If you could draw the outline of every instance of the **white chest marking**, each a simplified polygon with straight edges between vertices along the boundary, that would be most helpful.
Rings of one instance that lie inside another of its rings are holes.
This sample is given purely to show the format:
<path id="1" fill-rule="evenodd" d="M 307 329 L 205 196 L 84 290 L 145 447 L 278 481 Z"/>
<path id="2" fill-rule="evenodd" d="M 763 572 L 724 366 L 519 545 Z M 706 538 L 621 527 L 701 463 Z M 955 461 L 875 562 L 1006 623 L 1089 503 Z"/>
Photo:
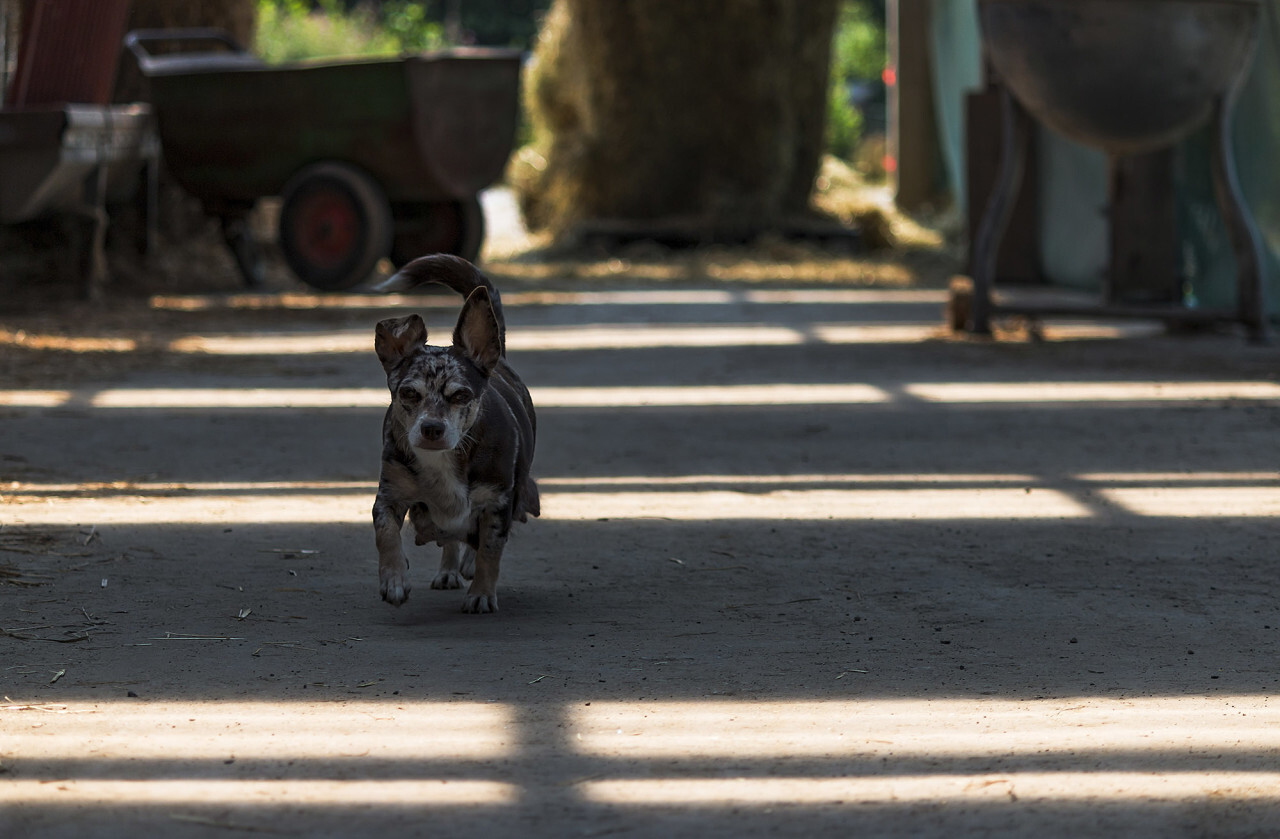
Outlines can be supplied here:
<path id="1" fill-rule="evenodd" d="M 427 505 L 433 522 L 442 532 L 453 535 L 466 533 L 470 522 L 472 506 L 468 489 L 463 479 L 459 477 L 453 451 L 433 451 L 414 450 L 420 468 L 418 486 L 421 496 L 420 500 Z"/>
<path id="2" fill-rule="evenodd" d="M 487 485 L 469 487 L 463 478 L 459 477 L 453 451 L 414 451 L 420 469 L 417 487 L 420 494 L 419 500 L 427 505 L 432 521 L 442 534 L 454 539 L 462 539 L 472 530 L 475 518 L 484 510 L 502 506 L 507 498 L 497 487 Z"/>

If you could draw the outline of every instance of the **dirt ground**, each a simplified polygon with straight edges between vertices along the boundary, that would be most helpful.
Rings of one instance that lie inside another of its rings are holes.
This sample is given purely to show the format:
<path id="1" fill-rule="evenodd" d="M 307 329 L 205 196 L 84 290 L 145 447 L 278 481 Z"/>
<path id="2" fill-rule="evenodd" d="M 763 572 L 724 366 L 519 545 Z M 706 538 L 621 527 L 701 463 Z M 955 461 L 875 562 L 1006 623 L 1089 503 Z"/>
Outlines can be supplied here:
<path id="1" fill-rule="evenodd" d="M 1280 354 L 1225 333 L 1172 337 L 1151 326 L 1070 322 L 989 342 L 952 339 L 939 331 L 943 293 L 892 259 L 827 282 L 704 254 L 694 275 L 641 255 L 566 269 L 516 261 L 495 267 L 506 296 L 512 358 L 538 403 L 544 518 L 516 528 L 503 566 L 498 615 L 461 615 L 461 593 L 428 589 L 436 556 L 412 552 L 415 590 L 399 610 L 379 601 L 370 513 L 385 384 L 371 348 L 373 323 L 390 314 L 423 310 L 437 342 L 449 334 L 458 303 L 447 298 L 194 294 L 8 310 L 0 330 L 0 835 L 11 837 L 468 835 L 571 836 L 1272 836 L 1280 832 L 1280 618 L 1275 520 L 1280 511 Z"/>

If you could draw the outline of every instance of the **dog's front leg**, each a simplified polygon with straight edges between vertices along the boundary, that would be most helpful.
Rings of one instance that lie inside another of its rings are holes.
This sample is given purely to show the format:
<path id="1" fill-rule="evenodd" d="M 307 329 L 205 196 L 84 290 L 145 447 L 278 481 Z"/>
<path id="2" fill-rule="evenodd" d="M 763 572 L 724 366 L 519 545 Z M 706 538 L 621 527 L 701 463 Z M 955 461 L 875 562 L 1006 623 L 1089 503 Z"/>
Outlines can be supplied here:
<path id="1" fill-rule="evenodd" d="M 479 523 L 479 542 L 474 561 L 474 575 L 463 604 L 462 610 L 467 613 L 488 613 L 498 611 L 497 588 L 501 558 L 507 539 L 507 535 L 502 516 L 495 511 L 482 514 Z"/>
<path id="2" fill-rule="evenodd" d="M 401 531 L 407 510 L 407 505 L 388 502 L 379 495 L 373 507 L 373 518 L 379 561 L 380 594 L 383 600 L 397 607 L 407 601 L 411 587 L 407 579 L 408 562 L 403 549 Z"/>

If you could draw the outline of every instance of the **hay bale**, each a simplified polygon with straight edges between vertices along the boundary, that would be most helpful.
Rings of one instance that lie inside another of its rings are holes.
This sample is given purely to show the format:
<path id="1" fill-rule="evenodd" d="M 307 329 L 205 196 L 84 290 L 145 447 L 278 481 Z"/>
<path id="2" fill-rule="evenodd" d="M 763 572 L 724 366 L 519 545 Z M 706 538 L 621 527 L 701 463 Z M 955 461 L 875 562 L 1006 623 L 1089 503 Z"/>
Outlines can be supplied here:
<path id="1" fill-rule="evenodd" d="M 602 4 L 593 0 L 555 0 L 545 21 L 526 80 L 525 99 L 533 132 L 532 148 L 517 155 L 510 174 L 531 227 L 563 235 L 584 220 L 698 219 L 703 226 L 768 229 L 781 219 L 804 213 L 823 147 L 829 51 L 838 0 L 796 3 L 785 0 L 629 0 Z"/>

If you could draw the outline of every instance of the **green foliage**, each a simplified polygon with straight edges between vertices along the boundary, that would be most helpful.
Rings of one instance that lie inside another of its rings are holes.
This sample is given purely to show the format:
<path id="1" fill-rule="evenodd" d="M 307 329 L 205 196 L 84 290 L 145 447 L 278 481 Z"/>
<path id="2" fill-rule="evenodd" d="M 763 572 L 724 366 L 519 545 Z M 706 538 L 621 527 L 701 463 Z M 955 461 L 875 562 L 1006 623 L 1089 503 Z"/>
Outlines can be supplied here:
<path id="1" fill-rule="evenodd" d="M 428 20 L 421 5 L 410 0 L 388 0 L 375 7 L 360 5 L 348 12 L 339 0 L 319 0 L 316 11 L 305 0 L 258 0 L 257 52 L 267 61 L 273 63 L 315 58 L 393 55 L 441 48 L 445 44 L 440 24 Z"/>
<path id="2" fill-rule="evenodd" d="M 877 15 L 872 4 L 863 0 L 846 0 L 842 4 L 833 41 L 832 62 L 833 75 L 847 79 L 866 80 L 879 78 L 886 64 L 885 26 L 883 17 Z"/>
<path id="3" fill-rule="evenodd" d="M 845 0 L 841 6 L 833 39 L 827 114 L 827 144 L 829 153 L 851 160 L 863 132 L 862 117 L 849 101 L 849 82 L 879 79 L 886 63 L 885 29 L 882 7 L 873 0 Z"/>
<path id="4" fill-rule="evenodd" d="M 863 116 L 850 102 L 848 88 L 844 82 L 833 80 L 829 86 L 827 108 L 826 143 L 828 153 L 847 160 L 852 160 L 857 144 L 863 133 Z"/>
<path id="5" fill-rule="evenodd" d="M 465 42 L 487 45 L 516 47 L 527 50 L 532 49 L 537 36 L 541 20 L 546 13 L 551 0 L 445 0 L 418 0 L 429 18 L 443 22 L 447 15 L 447 8 L 451 6 L 458 12 L 457 24 L 461 30 L 459 34 Z"/>
<path id="6" fill-rule="evenodd" d="M 424 4 L 399 0 L 399 2 L 382 3 L 381 22 L 385 32 L 399 42 L 401 51 L 421 52 L 440 48 L 444 45 L 443 26 L 428 19 Z"/>

